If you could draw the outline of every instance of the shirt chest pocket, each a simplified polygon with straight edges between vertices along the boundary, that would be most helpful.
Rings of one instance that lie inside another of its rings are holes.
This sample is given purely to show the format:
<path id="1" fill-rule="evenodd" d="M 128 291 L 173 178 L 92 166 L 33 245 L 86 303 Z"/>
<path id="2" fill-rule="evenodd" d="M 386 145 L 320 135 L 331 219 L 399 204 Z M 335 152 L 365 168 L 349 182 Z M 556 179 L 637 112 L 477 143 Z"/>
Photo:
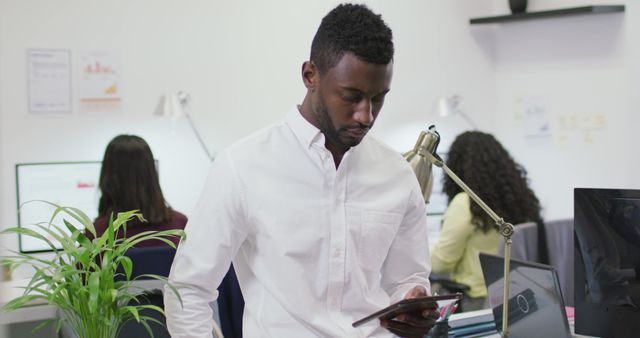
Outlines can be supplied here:
<path id="1" fill-rule="evenodd" d="M 358 255 L 362 268 L 371 272 L 379 273 L 386 258 L 397 232 L 402 219 L 402 215 L 397 213 L 366 210 L 359 211 L 359 222 L 358 251 Z"/>

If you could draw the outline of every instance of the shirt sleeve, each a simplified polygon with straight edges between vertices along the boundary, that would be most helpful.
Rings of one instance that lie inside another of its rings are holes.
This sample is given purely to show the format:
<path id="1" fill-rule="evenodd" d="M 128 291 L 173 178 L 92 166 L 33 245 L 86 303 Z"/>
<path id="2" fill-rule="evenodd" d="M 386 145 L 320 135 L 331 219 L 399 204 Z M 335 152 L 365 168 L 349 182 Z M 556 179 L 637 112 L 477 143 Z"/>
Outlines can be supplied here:
<path id="1" fill-rule="evenodd" d="M 472 217 L 470 209 L 470 201 L 467 193 L 458 193 L 452 200 L 444 215 L 442 228 L 436 244 L 431 253 L 431 260 L 434 273 L 444 273 L 451 272 L 462 258 L 469 239 L 476 227 L 471 224 Z"/>
<path id="2" fill-rule="evenodd" d="M 403 299 L 406 293 L 414 287 L 419 285 L 424 287 L 426 292 L 430 295 L 430 285 L 428 277 L 431 269 L 429 262 L 429 251 L 427 238 L 426 209 L 424 200 L 418 189 L 413 189 L 408 206 L 395 238 L 392 244 L 384 264 L 382 274 L 382 286 L 389 295 L 392 303 Z"/>
<path id="3" fill-rule="evenodd" d="M 180 243 L 170 272 L 169 283 L 179 292 L 181 303 L 169 287 L 165 287 L 164 297 L 167 327 L 172 337 L 179 338 L 212 337 L 213 323 L 212 310 L 209 304 L 217 298 L 217 288 L 228 270 L 232 259 L 247 236 L 249 226 L 246 217 L 246 195 L 227 150 L 219 155 L 213 164 L 198 202 L 185 228 L 186 236 Z"/>

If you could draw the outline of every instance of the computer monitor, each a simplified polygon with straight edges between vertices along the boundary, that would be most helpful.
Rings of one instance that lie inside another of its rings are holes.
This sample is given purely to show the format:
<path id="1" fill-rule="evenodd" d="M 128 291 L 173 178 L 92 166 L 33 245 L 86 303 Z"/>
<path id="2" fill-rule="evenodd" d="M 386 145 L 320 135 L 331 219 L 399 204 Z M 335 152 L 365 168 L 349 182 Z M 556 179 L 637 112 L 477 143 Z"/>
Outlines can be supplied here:
<path id="1" fill-rule="evenodd" d="M 97 216 L 100 193 L 98 185 L 101 166 L 101 161 L 90 161 L 86 162 L 25 163 L 16 165 L 16 181 L 18 212 L 18 227 L 32 229 L 44 235 L 43 231 L 36 227 L 35 224 L 49 222 L 55 207 L 37 200 L 46 201 L 62 206 L 69 206 L 77 208 L 84 212 L 93 220 Z M 29 253 L 50 251 L 53 249 L 43 241 L 27 236 L 18 235 L 20 252 Z M 53 223 L 65 229 L 62 219 L 64 215 L 58 215 Z M 59 243 L 54 238 L 47 238 L 60 249 Z M 82 226 L 76 222 L 71 222 L 77 226 Z"/>
<path id="2" fill-rule="evenodd" d="M 628 337 L 636 335 L 640 330 L 640 277 L 638 273 L 640 269 L 640 190 L 584 188 L 575 188 L 574 193 L 574 216 L 575 232 L 574 249 L 575 253 L 574 268 L 575 294 L 574 298 L 575 312 L 575 332 L 579 334 L 608 337 Z"/>
<path id="3" fill-rule="evenodd" d="M 510 337 L 531 337 L 570 338 L 571 334 L 557 273 L 553 267 L 537 263 L 510 259 L 508 323 Z M 492 308 L 497 330 L 502 330 L 504 273 L 504 257 L 485 253 L 480 253 L 479 258 L 488 293 L 488 304 Z"/>

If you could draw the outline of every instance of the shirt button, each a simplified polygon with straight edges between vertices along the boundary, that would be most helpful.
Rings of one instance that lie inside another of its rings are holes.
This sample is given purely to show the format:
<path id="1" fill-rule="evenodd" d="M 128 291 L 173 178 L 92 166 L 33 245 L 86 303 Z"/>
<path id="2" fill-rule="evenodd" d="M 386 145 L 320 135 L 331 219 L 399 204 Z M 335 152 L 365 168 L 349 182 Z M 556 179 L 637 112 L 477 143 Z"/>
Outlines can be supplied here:
<path id="1" fill-rule="evenodd" d="M 334 252 L 334 257 L 339 257 L 341 253 L 341 250 L 339 249 L 335 249 Z"/>

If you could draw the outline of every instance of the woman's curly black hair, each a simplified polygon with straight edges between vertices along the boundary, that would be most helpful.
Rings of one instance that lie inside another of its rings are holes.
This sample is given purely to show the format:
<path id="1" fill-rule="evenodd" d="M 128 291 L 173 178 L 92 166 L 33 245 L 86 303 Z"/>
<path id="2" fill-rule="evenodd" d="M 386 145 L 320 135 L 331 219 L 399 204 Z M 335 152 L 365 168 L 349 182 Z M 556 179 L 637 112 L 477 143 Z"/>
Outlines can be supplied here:
<path id="1" fill-rule="evenodd" d="M 504 147 L 490 134 L 477 131 L 469 131 L 461 134 L 455 139 L 450 148 L 446 162 L 447 166 L 455 173 L 491 208 L 507 222 L 514 224 L 537 221 L 541 221 L 540 204 L 534 193 L 529 187 L 525 169 L 517 163 L 513 159 Z M 472 223 L 479 227 L 484 232 L 496 227 L 495 223 L 475 202 L 471 201 Z M 451 179 L 446 174 L 443 183 L 443 189 L 450 201 L 463 190 Z"/>
<path id="2" fill-rule="evenodd" d="M 337 64 L 345 52 L 351 52 L 364 61 L 375 64 L 387 65 L 393 58 L 394 48 L 392 40 L 392 32 L 379 15 L 374 13 L 364 5 L 356 4 L 341 4 L 328 13 L 323 19 L 314 37 L 311 47 L 310 60 L 314 62 L 322 74 Z"/>

